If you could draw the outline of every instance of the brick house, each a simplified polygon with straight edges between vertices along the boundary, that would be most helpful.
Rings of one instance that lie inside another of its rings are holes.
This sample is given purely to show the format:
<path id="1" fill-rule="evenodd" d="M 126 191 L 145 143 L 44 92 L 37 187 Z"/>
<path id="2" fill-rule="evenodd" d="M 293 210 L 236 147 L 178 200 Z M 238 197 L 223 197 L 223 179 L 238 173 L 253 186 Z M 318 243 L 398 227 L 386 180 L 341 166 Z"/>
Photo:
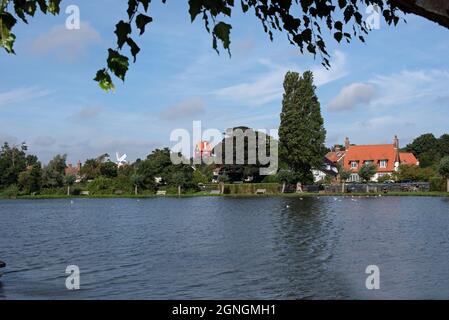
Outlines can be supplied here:
<path id="1" fill-rule="evenodd" d="M 392 144 L 357 145 L 351 145 L 348 137 L 345 140 L 345 149 L 341 151 L 338 147 L 333 151 L 328 153 L 326 157 L 333 162 L 343 167 L 352 173 L 349 181 L 354 182 L 361 181 L 358 172 L 363 165 L 370 163 L 376 165 L 376 173 L 371 180 L 376 182 L 381 176 L 390 175 L 399 169 L 399 164 L 419 165 L 418 159 L 411 153 L 401 152 L 399 146 L 399 140 L 397 136 L 395 136 Z"/>

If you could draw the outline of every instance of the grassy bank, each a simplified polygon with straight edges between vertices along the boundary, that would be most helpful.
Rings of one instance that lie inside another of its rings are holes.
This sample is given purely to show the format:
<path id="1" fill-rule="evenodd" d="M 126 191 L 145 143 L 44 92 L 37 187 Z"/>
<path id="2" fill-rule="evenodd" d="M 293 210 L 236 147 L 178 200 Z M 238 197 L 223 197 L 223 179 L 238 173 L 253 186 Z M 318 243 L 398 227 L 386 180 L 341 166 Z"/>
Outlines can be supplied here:
<path id="1" fill-rule="evenodd" d="M 195 193 L 181 194 L 181 196 L 174 194 L 168 194 L 164 196 L 150 195 L 147 194 L 143 195 L 131 195 L 133 194 L 117 195 L 113 194 L 109 195 L 74 196 L 60 195 L 26 195 L 18 196 L 13 199 L 25 199 L 29 200 L 36 199 L 112 199 L 127 198 L 134 199 L 157 198 L 166 197 L 170 198 L 183 197 L 185 198 L 190 197 L 222 197 L 245 198 L 249 197 L 253 198 L 280 197 L 303 198 L 310 197 L 378 197 L 379 195 L 383 197 L 449 197 L 449 192 L 400 192 L 378 193 L 325 193 L 327 194 L 319 193 L 290 193 L 280 194 L 282 193 L 261 195 L 251 194 L 211 194 L 207 192 L 197 192 Z M 0 196 L 0 199 L 9 199 L 8 197 Z"/>

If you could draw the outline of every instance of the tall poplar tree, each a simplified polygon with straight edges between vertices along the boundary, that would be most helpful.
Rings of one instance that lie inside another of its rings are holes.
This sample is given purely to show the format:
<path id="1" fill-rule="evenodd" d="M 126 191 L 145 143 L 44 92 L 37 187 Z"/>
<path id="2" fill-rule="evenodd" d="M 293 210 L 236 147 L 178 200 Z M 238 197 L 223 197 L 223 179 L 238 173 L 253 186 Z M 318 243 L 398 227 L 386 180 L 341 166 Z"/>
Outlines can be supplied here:
<path id="1" fill-rule="evenodd" d="M 326 150 L 324 145 L 326 133 L 318 99 L 315 93 L 316 88 L 313 83 L 313 73 L 307 70 L 302 76 L 295 72 L 287 72 L 284 82 L 284 92 L 282 105 L 281 120 L 279 131 L 280 153 L 280 160 L 286 163 L 291 171 L 296 175 L 298 182 L 305 183 L 309 183 L 313 182 L 312 168 L 321 168 Z"/>

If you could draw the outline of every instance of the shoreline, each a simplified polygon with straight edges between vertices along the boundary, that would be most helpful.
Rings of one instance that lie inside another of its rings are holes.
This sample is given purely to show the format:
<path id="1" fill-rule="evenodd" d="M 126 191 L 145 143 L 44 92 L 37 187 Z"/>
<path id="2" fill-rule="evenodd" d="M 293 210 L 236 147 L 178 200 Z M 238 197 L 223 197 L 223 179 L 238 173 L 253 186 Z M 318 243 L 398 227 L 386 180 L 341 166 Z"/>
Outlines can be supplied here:
<path id="1" fill-rule="evenodd" d="M 40 200 L 63 199 L 141 199 L 164 198 L 182 198 L 205 197 L 258 198 L 276 197 L 297 198 L 326 197 L 340 197 L 345 198 L 350 197 L 449 197 L 449 192 L 400 192 L 378 193 L 328 193 L 324 194 L 316 193 L 310 193 L 260 194 L 212 194 L 198 192 L 200 193 L 184 194 L 179 195 L 175 194 L 168 194 L 163 196 L 159 195 L 102 195 L 80 196 L 56 195 L 40 195 L 30 196 L 32 195 L 19 196 L 12 198 L 4 197 L 0 197 L 0 200 Z"/>

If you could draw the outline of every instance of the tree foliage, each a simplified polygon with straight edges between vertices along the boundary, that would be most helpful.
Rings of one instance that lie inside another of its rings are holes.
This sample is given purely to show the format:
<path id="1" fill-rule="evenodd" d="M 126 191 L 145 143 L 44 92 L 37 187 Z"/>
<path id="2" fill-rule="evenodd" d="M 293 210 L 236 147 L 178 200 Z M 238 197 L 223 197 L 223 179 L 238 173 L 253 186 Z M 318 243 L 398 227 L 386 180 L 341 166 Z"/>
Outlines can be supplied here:
<path id="1" fill-rule="evenodd" d="M 17 183 L 18 175 L 25 170 L 27 166 L 32 164 L 35 162 L 35 158 L 26 156 L 27 147 L 25 142 L 18 146 L 10 146 L 6 141 L 0 150 L 0 188 L 1 188 Z"/>
<path id="2" fill-rule="evenodd" d="M 254 14 L 261 23 L 263 28 L 269 39 L 273 40 L 275 32 L 281 32 L 285 34 L 290 44 L 298 48 L 301 53 L 308 52 L 314 56 L 319 55 L 324 66 L 330 67 L 330 56 L 327 50 L 324 35 L 330 33 L 337 42 L 345 41 L 350 42 L 354 37 L 364 42 L 364 37 L 370 30 L 363 18 L 365 6 L 375 5 L 381 15 L 388 25 L 396 24 L 400 21 L 399 11 L 394 1 L 386 0 L 245 0 L 238 1 L 229 0 L 189 0 L 188 4 L 191 21 L 201 19 L 207 32 L 211 34 L 213 49 L 220 53 L 219 43 L 230 54 L 232 24 L 228 23 L 233 13 L 239 7 L 244 14 Z M 108 49 L 106 65 L 97 72 L 94 79 L 103 90 L 114 90 L 114 85 L 111 74 L 124 81 L 129 65 L 130 56 L 135 62 L 140 49 L 135 39 L 136 32 L 141 37 L 153 21 L 150 12 L 151 0 L 127 0 L 126 16 L 115 25 L 116 47 Z M 39 11 L 45 14 L 49 13 L 55 15 L 59 14 L 61 0 L 0 0 L 0 45 L 9 53 L 14 53 L 14 43 L 16 38 L 12 30 L 19 20 L 25 23 Z M 125 47 L 129 50 L 129 54 L 124 53 Z M 165 4 L 166 0 L 160 0 Z"/>
<path id="3" fill-rule="evenodd" d="M 326 150 L 324 145 L 326 133 L 318 99 L 315 93 L 315 87 L 313 83 L 313 73 L 307 70 L 302 76 L 295 72 L 288 72 L 285 77 L 284 84 L 284 92 L 282 105 L 281 120 L 279 131 L 279 141 L 280 147 L 279 152 L 280 160 L 288 165 L 288 168 L 296 174 L 300 182 L 305 183 L 313 182 L 313 177 L 310 169 L 321 167 Z"/>
<path id="4" fill-rule="evenodd" d="M 233 127 L 224 139 L 221 142 L 215 146 L 213 152 L 217 157 L 221 157 L 222 164 L 221 173 L 227 175 L 231 181 L 242 181 L 247 178 L 251 177 L 253 182 L 260 182 L 265 177 L 260 175 L 260 168 L 267 168 L 269 164 L 262 165 L 259 156 L 259 147 L 265 148 L 265 155 L 270 158 L 270 144 L 277 144 L 277 141 L 272 137 L 260 131 L 256 131 L 246 126 Z M 232 144 L 232 158 L 231 160 L 227 146 Z M 233 162 L 231 163 L 227 163 L 227 158 Z M 240 143 L 242 143 L 243 150 L 239 149 L 241 148 Z"/>
<path id="5" fill-rule="evenodd" d="M 436 138 L 432 133 L 427 133 L 421 135 L 413 140 L 412 142 L 405 147 L 406 151 L 412 152 L 418 159 L 422 168 L 431 167 L 437 168 L 439 163 L 440 159 L 446 156 L 449 156 L 449 134 L 443 134 L 440 138 Z"/>
<path id="6" fill-rule="evenodd" d="M 377 170 L 375 165 L 370 163 L 367 163 L 360 167 L 359 171 L 358 173 L 361 179 L 366 182 L 369 182 L 374 175 L 375 175 Z"/>
<path id="7" fill-rule="evenodd" d="M 393 174 L 395 180 L 399 181 L 412 181 L 421 182 L 423 181 L 428 182 L 431 178 L 435 176 L 436 172 L 430 167 L 422 168 L 418 166 L 414 165 L 401 164 L 398 171 Z"/>
<path id="8" fill-rule="evenodd" d="M 443 177 L 447 179 L 449 179 L 449 157 L 443 157 L 445 158 L 441 159 L 438 169 L 439 174 Z"/>

